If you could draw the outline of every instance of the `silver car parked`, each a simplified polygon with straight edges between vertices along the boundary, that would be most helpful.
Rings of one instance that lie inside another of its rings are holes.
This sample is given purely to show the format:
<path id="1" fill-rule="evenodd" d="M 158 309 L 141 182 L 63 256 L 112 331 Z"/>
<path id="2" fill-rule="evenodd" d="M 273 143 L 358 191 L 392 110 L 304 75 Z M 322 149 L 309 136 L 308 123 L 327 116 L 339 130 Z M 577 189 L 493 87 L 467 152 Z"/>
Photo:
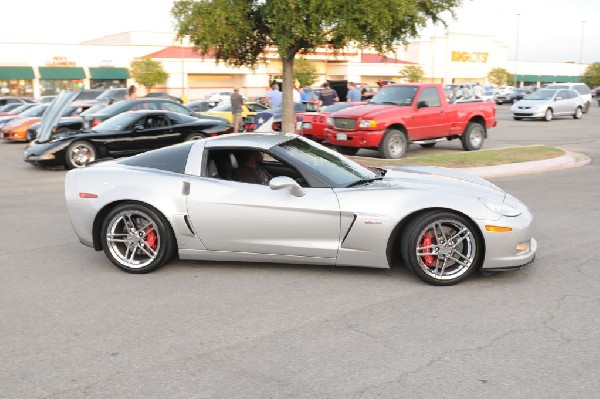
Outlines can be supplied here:
<path id="1" fill-rule="evenodd" d="M 571 116 L 575 119 L 579 119 L 583 116 L 584 100 L 577 91 L 568 89 L 557 90 L 555 89 L 542 89 L 526 96 L 511 107 L 511 111 L 515 120 L 521 120 L 527 118 L 540 118 L 550 122 L 555 116 Z"/>

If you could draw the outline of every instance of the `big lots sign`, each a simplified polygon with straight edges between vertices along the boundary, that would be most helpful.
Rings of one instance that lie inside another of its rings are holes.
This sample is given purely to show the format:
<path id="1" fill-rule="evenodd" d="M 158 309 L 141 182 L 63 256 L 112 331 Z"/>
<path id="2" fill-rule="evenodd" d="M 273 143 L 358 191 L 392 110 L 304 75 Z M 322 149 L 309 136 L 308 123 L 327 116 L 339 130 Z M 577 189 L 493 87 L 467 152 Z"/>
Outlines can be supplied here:
<path id="1" fill-rule="evenodd" d="M 452 51 L 452 62 L 462 62 L 487 63 L 489 53 L 485 52 L 468 52 Z"/>

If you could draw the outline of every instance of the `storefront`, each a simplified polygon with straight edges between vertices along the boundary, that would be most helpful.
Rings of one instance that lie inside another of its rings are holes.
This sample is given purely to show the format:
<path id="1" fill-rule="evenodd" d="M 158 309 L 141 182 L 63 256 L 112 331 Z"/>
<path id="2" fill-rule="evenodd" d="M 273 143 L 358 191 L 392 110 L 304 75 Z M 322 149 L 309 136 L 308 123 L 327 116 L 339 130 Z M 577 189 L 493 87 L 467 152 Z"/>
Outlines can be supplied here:
<path id="1" fill-rule="evenodd" d="M 97 89 L 123 88 L 127 87 L 127 80 L 129 77 L 129 72 L 127 68 L 107 67 L 89 67 L 90 77 L 90 89 Z"/>
<path id="2" fill-rule="evenodd" d="M 40 92 L 42 96 L 57 95 L 61 90 L 76 89 L 82 89 L 86 86 L 84 81 L 86 78 L 84 68 L 80 67 L 53 67 L 39 67 L 40 79 Z"/>
<path id="3" fill-rule="evenodd" d="M 28 97 L 33 97 L 33 81 L 35 78 L 34 72 L 32 67 L 0 67 L 0 95 L 5 96 Z"/>

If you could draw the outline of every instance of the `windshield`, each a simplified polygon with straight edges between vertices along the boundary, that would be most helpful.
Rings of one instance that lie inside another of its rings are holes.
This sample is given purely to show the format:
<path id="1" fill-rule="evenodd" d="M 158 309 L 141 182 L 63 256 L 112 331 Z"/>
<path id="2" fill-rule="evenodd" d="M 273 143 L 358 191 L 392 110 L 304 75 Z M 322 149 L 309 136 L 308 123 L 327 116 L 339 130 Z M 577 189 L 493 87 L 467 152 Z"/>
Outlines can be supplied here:
<path id="1" fill-rule="evenodd" d="M 96 100 L 102 101 L 109 100 L 112 98 L 116 91 L 115 90 L 111 90 L 109 89 L 100 94 L 100 95 L 96 97 Z"/>
<path id="2" fill-rule="evenodd" d="M 535 92 L 529 94 L 524 97 L 524 99 L 529 100 L 547 100 L 552 99 L 557 90 L 542 89 Z"/>
<path id="3" fill-rule="evenodd" d="M 47 106 L 43 105 L 39 105 L 31 108 L 25 111 L 21 114 L 22 116 L 31 117 L 38 117 L 42 115 L 47 108 Z"/>
<path id="4" fill-rule="evenodd" d="M 335 104 L 322 107 L 320 112 L 334 112 L 353 106 L 353 104 L 349 103 L 335 103 Z"/>
<path id="5" fill-rule="evenodd" d="M 97 104 L 80 113 L 80 115 L 85 115 L 94 113 L 106 107 L 105 105 L 101 104 Z"/>
<path id="6" fill-rule="evenodd" d="M 419 88 L 415 86 L 395 85 L 388 85 L 382 87 L 373 97 L 370 103 L 373 104 L 387 104 L 407 106 L 411 105 Z"/>
<path id="7" fill-rule="evenodd" d="M 115 116 L 101 123 L 91 130 L 98 132 L 111 131 L 120 131 L 127 130 L 134 122 L 140 118 L 140 114 L 133 112 L 126 112 Z"/>
<path id="8" fill-rule="evenodd" d="M 12 113 L 17 114 L 18 114 L 30 108 L 31 108 L 31 104 L 24 104 L 19 106 L 18 106 L 11 111 Z"/>
<path id="9" fill-rule="evenodd" d="M 378 175 L 370 170 L 343 156 L 323 146 L 311 143 L 306 139 L 299 137 L 280 144 L 270 149 L 275 155 L 279 156 L 293 164 L 302 165 L 309 169 L 311 173 L 328 183 L 333 187 L 345 187 L 360 180 L 376 178 Z"/>

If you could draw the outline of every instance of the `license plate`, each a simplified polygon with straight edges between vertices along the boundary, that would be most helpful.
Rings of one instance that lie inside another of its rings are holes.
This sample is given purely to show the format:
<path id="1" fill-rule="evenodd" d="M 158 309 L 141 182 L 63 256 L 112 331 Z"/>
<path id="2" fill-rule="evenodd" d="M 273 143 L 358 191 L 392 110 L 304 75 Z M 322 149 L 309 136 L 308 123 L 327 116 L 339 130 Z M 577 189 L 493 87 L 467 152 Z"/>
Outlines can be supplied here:
<path id="1" fill-rule="evenodd" d="M 302 129 L 303 125 L 302 121 L 298 121 L 297 123 L 296 121 L 296 130 L 298 131 Z"/>
<path id="2" fill-rule="evenodd" d="M 311 130 L 312 128 L 312 123 L 306 122 L 302 124 L 302 129 L 304 129 Z"/>
<path id="3" fill-rule="evenodd" d="M 347 140 L 347 134 L 343 133 L 337 133 L 336 135 L 336 139 L 339 140 Z"/>

